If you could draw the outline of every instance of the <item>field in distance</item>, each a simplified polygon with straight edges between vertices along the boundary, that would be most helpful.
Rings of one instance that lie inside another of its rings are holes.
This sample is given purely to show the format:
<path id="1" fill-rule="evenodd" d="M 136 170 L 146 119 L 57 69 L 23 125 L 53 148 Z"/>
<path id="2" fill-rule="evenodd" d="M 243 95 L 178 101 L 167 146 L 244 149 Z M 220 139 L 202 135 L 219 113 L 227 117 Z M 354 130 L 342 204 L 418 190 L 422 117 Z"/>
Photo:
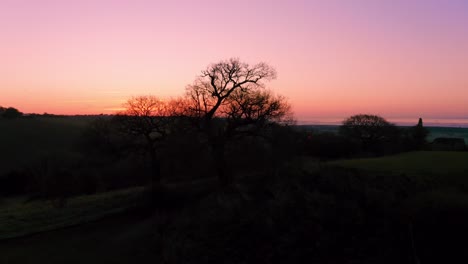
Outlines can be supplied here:
<path id="1" fill-rule="evenodd" d="M 463 138 L 465 141 L 465 143 L 468 143 L 468 128 L 454 127 L 435 127 L 425 126 L 429 130 L 429 134 L 427 138 L 427 142 L 432 142 L 436 138 L 442 137 L 457 138 Z M 299 128 L 320 133 L 330 132 L 331 133 L 337 133 L 339 126 L 337 125 L 300 125 Z"/>
<path id="2" fill-rule="evenodd" d="M 464 177 L 468 177 L 468 152 L 455 152 L 433 151 L 420 151 L 416 152 L 403 153 L 396 155 L 377 158 L 357 159 L 345 160 L 333 162 L 330 164 L 346 167 L 378 172 L 383 172 L 402 173 L 410 176 L 429 175 L 447 175 Z"/>

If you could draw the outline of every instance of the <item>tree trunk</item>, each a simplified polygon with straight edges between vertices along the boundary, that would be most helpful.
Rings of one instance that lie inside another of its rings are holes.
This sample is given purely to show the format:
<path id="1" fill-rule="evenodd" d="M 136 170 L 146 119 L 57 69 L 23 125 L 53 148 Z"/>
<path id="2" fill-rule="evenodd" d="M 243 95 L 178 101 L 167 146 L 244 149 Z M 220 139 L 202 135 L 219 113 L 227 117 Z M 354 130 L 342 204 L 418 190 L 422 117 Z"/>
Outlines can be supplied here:
<path id="1" fill-rule="evenodd" d="M 151 194 L 153 203 L 158 203 L 161 198 L 161 168 L 161 164 L 157 154 L 155 150 L 153 149 L 154 150 L 150 150 L 151 174 L 150 182 Z"/>
<path id="2" fill-rule="evenodd" d="M 155 144 L 154 140 L 152 140 L 149 134 L 145 135 L 147 142 L 147 150 L 149 154 L 150 158 L 151 168 L 151 175 L 150 182 L 152 190 L 156 189 L 155 188 L 155 187 L 159 187 L 161 183 L 161 167 L 159 158 L 157 152 L 155 148 Z"/>
<path id="3" fill-rule="evenodd" d="M 227 169 L 227 164 L 225 154 L 225 149 L 226 141 L 224 133 L 221 128 L 219 128 L 213 123 L 212 114 L 214 114 L 214 111 L 209 113 L 205 117 L 204 124 L 205 133 L 207 133 L 208 139 L 211 145 L 211 153 L 214 164 L 219 182 L 222 188 L 228 186 L 232 183 L 232 175 Z M 214 108 L 213 109 L 217 108 L 217 106 Z"/>
<path id="4" fill-rule="evenodd" d="M 151 157 L 151 166 L 152 170 L 151 183 L 153 185 L 157 185 L 158 187 L 161 183 L 161 165 L 157 155 L 154 150 L 153 152 L 152 150 Z"/>
<path id="5" fill-rule="evenodd" d="M 213 158 L 215 163 L 217 176 L 220 184 L 223 187 L 230 186 L 233 180 L 232 175 L 227 169 L 227 164 L 225 154 L 225 142 L 221 139 L 217 139 L 213 145 L 212 148 Z"/>

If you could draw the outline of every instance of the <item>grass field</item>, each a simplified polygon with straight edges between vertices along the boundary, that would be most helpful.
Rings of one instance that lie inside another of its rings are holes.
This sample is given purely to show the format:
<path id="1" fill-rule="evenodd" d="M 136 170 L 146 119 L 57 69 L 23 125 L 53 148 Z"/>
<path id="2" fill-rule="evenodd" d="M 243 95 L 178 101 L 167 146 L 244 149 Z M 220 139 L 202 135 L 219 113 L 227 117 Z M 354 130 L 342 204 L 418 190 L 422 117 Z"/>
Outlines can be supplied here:
<path id="1" fill-rule="evenodd" d="M 65 207 L 61 208 L 56 208 L 50 200 L 40 200 L 28 201 L 26 197 L 4 198 L 0 200 L 0 239 L 11 238 L 60 228 L 80 224 L 99 219 L 105 216 L 121 212 L 135 205 L 144 189 L 143 187 L 137 187 L 128 189 L 91 195 L 86 195 L 70 198 L 67 202 Z"/>
<path id="2" fill-rule="evenodd" d="M 453 152 L 419 151 L 378 158 L 361 159 L 345 160 L 332 162 L 329 164 L 348 168 L 352 168 L 364 171 L 369 175 L 374 175 L 378 178 L 383 177 L 391 182 L 404 180 L 402 184 L 408 186 L 419 186 L 414 189 L 410 196 L 411 203 L 415 203 L 415 208 L 432 207 L 437 207 L 441 210 L 452 207 L 462 208 L 462 210 L 468 210 L 468 152 Z"/>
<path id="3" fill-rule="evenodd" d="M 468 152 L 419 151 L 421 152 L 413 152 L 379 158 L 359 159 L 345 160 L 333 162 L 330 164 L 372 171 L 402 173 L 409 175 L 422 175 L 427 174 L 468 176 Z"/>
<path id="4" fill-rule="evenodd" d="M 0 263 L 22 263 L 123 263 L 142 262 L 148 259 L 153 252 L 149 251 L 153 227 L 151 218 L 134 212 L 130 209 L 141 206 L 142 198 L 145 189 L 141 187 L 96 194 L 73 197 L 68 200 L 64 208 L 56 208 L 50 200 L 36 200 L 30 201 L 25 197 L 4 198 L 0 200 Z"/>
<path id="5" fill-rule="evenodd" d="M 0 263 L 5 264 L 35 264 L 39 263 L 58 264 L 66 263 L 73 264 L 111 263 L 115 264 L 124 263 L 151 263 L 155 259 L 154 250 L 152 247 L 153 223 L 151 218 L 128 214 L 115 217 L 108 217 L 100 221 L 87 223 L 78 226 L 41 233 L 23 238 L 0 241 Z"/>

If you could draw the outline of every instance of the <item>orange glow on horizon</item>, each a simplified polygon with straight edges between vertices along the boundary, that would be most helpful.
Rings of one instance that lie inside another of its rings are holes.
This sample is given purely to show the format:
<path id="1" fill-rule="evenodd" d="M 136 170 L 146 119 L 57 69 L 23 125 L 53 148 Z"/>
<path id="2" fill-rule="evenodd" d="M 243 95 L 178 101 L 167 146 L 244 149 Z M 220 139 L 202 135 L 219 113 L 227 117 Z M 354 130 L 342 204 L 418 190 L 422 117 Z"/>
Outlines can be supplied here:
<path id="1" fill-rule="evenodd" d="M 356 4 L 335 0 L 274 2 L 262 0 L 253 2 L 241 0 L 229 4 L 208 0 L 201 3 L 179 0 L 163 3 L 156 1 L 76 1 L 25 1 L 7 1 L 0 10 L 0 57 L 0 106 L 13 106 L 26 113 L 81 114 L 111 114 L 121 110 L 123 103 L 132 96 L 153 95 L 163 98 L 181 96 L 185 89 L 208 64 L 232 57 L 237 57 L 252 64 L 263 61 L 275 67 L 278 73 L 278 79 L 266 84 L 272 90 L 289 98 L 298 120 L 302 121 L 344 117 L 358 113 L 374 113 L 390 118 L 468 118 L 468 76 L 466 72 L 468 57 L 468 4 L 442 1 L 365 1 Z M 240 13 L 239 19 L 225 19 L 225 13 Z"/>

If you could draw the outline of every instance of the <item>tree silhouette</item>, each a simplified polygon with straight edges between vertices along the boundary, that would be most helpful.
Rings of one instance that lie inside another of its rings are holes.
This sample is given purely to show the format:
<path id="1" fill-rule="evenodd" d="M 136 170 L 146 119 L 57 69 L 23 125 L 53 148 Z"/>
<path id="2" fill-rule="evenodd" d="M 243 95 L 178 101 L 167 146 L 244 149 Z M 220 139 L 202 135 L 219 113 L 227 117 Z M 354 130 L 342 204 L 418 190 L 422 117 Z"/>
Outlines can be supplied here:
<path id="1" fill-rule="evenodd" d="M 426 143 L 426 138 L 429 133 L 429 131 L 423 126 L 423 122 L 422 118 L 419 118 L 418 124 L 412 128 L 413 139 L 415 143 L 416 148 L 419 149 Z"/>
<path id="2" fill-rule="evenodd" d="M 364 149 L 367 150 L 371 147 L 375 146 L 380 143 L 387 142 L 394 140 L 397 136 L 398 130 L 395 125 L 389 122 L 383 118 L 379 116 L 375 115 L 363 114 L 359 114 L 350 117 L 344 120 L 342 126 L 340 126 L 339 131 L 340 134 L 351 138 L 357 140 L 362 143 Z"/>
<path id="3" fill-rule="evenodd" d="M 194 83 L 187 88 L 187 93 L 192 101 L 191 110 L 192 114 L 199 117 L 203 117 L 205 125 L 210 126 L 212 118 L 219 114 L 218 110 L 226 101 L 230 99 L 233 92 L 240 90 L 243 92 L 249 92 L 263 87 L 262 81 L 276 79 L 276 71 L 271 67 L 264 63 L 259 63 L 253 66 L 246 64 L 237 59 L 232 58 L 226 61 L 221 61 L 211 65 L 198 77 Z"/>
<path id="4" fill-rule="evenodd" d="M 154 191 L 159 188 L 161 181 L 161 159 L 159 151 L 162 146 L 163 141 L 166 139 L 170 132 L 173 119 L 173 113 L 171 103 L 160 99 L 154 96 L 140 96 L 129 99 L 125 105 L 125 110 L 114 117 L 114 121 L 119 131 L 127 135 L 135 138 L 133 143 L 143 150 L 150 158 L 152 174 L 151 177 L 151 185 Z"/>
<path id="5" fill-rule="evenodd" d="M 20 117 L 24 114 L 17 109 L 12 107 L 5 108 L 1 107 L 0 107 L 0 116 L 1 116 L 7 119 L 11 119 Z"/>
<path id="6" fill-rule="evenodd" d="M 229 140 L 245 135 L 258 134 L 262 127 L 275 122 L 285 122 L 292 120 L 289 105 L 283 97 L 275 96 L 269 91 L 265 89 L 263 82 L 276 78 L 276 70 L 264 63 L 259 63 L 252 66 L 237 59 L 231 59 L 212 64 L 197 78 L 193 84 L 187 87 L 186 96 L 186 113 L 195 119 L 199 130 L 204 135 L 210 148 L 220 182 L 224 185 L 229 185 L 232 180 L 230 173 L 226 169 L 226 145 Z"/>

